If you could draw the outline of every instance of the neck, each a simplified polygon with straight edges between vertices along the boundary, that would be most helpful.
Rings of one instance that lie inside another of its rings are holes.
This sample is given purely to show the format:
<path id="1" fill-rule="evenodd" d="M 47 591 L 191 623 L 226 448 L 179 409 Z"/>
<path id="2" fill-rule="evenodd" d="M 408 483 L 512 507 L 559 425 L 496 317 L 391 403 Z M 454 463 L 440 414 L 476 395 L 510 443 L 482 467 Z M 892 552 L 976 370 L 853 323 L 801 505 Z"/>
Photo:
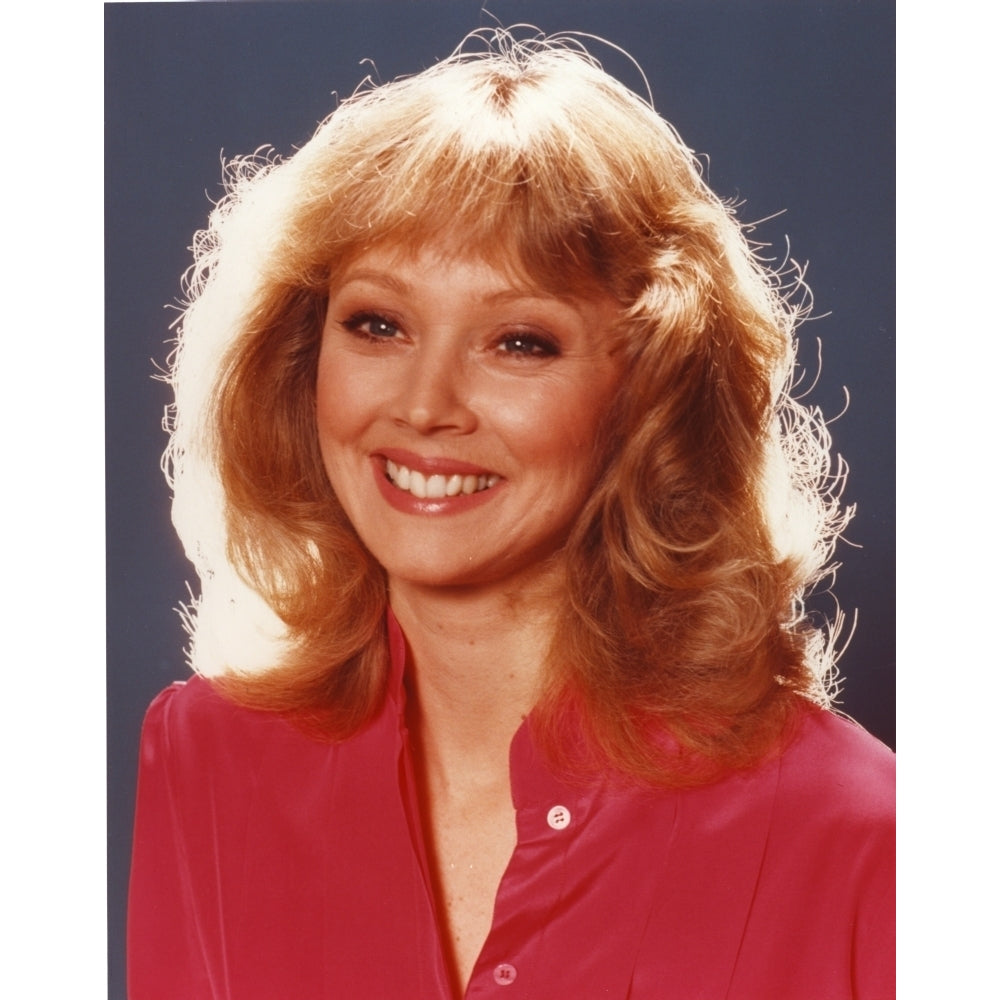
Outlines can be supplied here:
<path id="1" fill-rule="evenodd" d="M 508 588 L 453 589 L 424 587 L 393 581 L 390 586 L 390 602 L 409 646 L 410 725 L 429 776 L 439 775 L 449 783 L 464 781 L 477 783 L 490 775 L 507 777 L 509 743 L 537 699 L 550 638 L 554 590 L 550 572 L 528 587 L 520 586 L 515 597 Z"/>

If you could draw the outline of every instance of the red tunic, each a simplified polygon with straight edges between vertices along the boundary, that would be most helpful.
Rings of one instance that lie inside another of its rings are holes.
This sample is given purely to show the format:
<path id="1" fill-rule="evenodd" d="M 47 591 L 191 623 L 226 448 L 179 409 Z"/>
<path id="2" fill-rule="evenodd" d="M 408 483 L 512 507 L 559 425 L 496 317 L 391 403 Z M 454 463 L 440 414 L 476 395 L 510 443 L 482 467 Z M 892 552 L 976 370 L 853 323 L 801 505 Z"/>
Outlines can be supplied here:
<path id="1" fill-rule="evenodd" d="M 819 710 L 806 712 L 798 737 L 780 759 L 702 789 L 662 792 L 567 785 L 546 768 L 525 724 L 511 743 L 510 768 L 519 840 L 497 894 L 493 921 L 465 997 L 531 1000 L 890 1000 L 894 995 L 894 756 L 855 724 Z M 444 1000 L 451 997 L 415 798 L 403 713 L 403 642 L 393 630 L 393 682 L 382 714 L 358 736 L 335 746 L 309 740 L 279 718 L 233 706 L 199 678 L 174 685 L 156 698 L 144 723 L 129 912 L 129 1000 Z"/>

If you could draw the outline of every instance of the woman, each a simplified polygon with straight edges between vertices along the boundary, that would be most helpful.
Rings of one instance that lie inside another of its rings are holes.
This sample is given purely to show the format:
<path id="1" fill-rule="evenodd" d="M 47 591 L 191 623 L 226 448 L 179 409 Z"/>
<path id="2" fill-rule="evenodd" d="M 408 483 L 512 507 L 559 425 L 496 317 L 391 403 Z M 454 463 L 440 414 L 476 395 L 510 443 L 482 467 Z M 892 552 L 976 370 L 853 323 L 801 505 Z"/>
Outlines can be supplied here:
<path id="1" fill-rule="evenodd" d="M 177 399 L 168 458 L 178 530 L 203 582 L 191 619 L 193 680 L 162 693 L 144 728 L 130 911 L 130 983 L 134 997 L 454 997 L 458 996 L 828 998 L 892 996 L 892 755 L 873 738 L 826 710 L 831 640 L 805 619 L 802 594 L 821 577 L 844 521 L 822 421 L 789 396 L 798 309 L 753 254 L 729 210 L 706 188 L 691 154 L 656 114 L 569 43 L 519 42 L 500 31 L 484 52 L 465 51 L 418 76 L 354 95 L 284 164 L 253 158 L 229 165 L 229 192 L 200 236 L 172 374 Z"/>

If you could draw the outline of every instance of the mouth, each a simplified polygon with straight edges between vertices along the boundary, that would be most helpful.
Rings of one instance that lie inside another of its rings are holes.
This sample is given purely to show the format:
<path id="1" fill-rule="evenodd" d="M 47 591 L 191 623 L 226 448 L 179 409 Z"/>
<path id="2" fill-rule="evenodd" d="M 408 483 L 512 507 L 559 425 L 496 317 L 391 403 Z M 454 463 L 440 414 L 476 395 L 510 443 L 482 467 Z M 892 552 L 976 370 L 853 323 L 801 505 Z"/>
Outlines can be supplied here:
<path id="1" fill-rule="evenodd" d="M 501 481 L 501 477 L 495 473 L 464 474 L 456 472 L 451 474 L 435 473 L 428 475 L 386 458 L 385 471 L 387 480 L 398 490 L 408 493 L 418 499 L 441 499 L 472 495 L 491 489 Z"/>

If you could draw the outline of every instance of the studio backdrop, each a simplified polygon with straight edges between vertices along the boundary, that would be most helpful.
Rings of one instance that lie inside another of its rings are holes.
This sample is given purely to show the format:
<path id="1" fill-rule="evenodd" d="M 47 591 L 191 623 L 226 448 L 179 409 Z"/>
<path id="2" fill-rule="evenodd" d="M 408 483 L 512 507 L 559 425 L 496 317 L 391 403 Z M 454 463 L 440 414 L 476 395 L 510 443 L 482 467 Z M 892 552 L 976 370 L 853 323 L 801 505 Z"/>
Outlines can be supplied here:
<path id="1" fill-rule="evenodd" d="M 124 926 L 137 748 L 143 711 L 160 688 L 187 675 L 184 634 L 177 608 L 198 585 L 170 525 L 169 495 L 158 465 L 166 440 L 160 426 L 169 391 L 153 377 L 166 357 L 192 238 L 220 193 L 220 159 L 268 145 L 287 155 L 310 136 L 317 123 L 368 74 L 379 81 L 419 71 L 451 52 L 467 32 L 485 25 L 531 23 L 547 33 L 577 31 L 613 42 L 588 45 L 607 69 L 642 94 L 647 84 L 639 70 L 612 46 L 626 50 L 643 69 L 656 108 L 703 157 L 708 183 L 723 197 L 740 203 L 739 214 L 779 262 L 788 254 L 806 267 L 814 315 L 800 330 L 800 355 L 811 400 L 831 418 L 834 446 L 851 468 L 844 497 L 858 513 L 838 551 L 837 597 L 854 634 L 839 663 L 844 693 L 839 706 L 892 746 L 894 740 L 893 191 L 893 6 L 889 3 L 656 0 L 490 0 L 484 12 L 481 0 L 341 0 L 327 3 L 115 4 L 106 6 L 106 260 L 109 883 L 110 998 L 124 999 Z M 831 600 L 819 597 L 816 613 L 832 614 Z"/>

